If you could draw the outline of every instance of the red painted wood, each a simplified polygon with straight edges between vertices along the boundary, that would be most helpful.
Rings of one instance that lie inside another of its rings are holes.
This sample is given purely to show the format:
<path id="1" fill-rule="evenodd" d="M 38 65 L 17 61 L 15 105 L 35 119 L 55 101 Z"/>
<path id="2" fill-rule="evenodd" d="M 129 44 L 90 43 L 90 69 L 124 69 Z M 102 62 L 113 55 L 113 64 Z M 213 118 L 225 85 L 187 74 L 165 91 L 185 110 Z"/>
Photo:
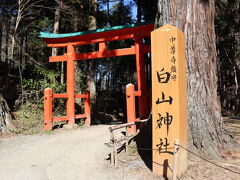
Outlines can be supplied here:
<path id="1" fill-rule="evenodd" d="M 134 89 L 135 89 L 133 84 L 128 84 L 126 87 L 126 97 L 127 113 L 127 123 L 130 123 L 135 122 L 136 116 L 135 98 L 134 93 L 135 92 Z M 136 133 L 136 125 L 131 125 L 133 126 L 128 127 L 128 133 L 131 135 L 135 135 Z"/>
<path id="2" fill-rule="evenodd" d="M 75 117 L 76 119 L 81 118 L 86 118 L 86 114 L 78 114 L 80 115 L 75 115 Z"/>
<path id="3" fill-rule="evenodd" d="M 55 117 L 53 118 L 53 122 L 58 122 L 65 121 L 69 119 L 67 116 L 62 116 L 64 117 Z"/>
<path id="4" fill-rule="evenodd" d="M 127 55 L 131 55 L 135 54 L 135 48 L 133 47 L 129 48 L 121 49 L 112 50 L 109 50 L 101 52 L 94 52 L 88 53 L 76 54 L 76 60 L 81 60 L 92 59 L 108 57 L 122 56 Z"/>
<path id="5" fill-rule="evenodd" d="M 87 98 L 87 95 L 86 94 L 75 94 L 75 98 L 85 98 L 83 99 Z"/>
<path id="6" fill-rule="evenodd" d="M 87 44 L 98 43 L 103 42 L 114 41 L 128 39 L 132 39 L 134 36 L 134 34 L 129 34 L 125 35 L 118 35 L 111 37 L 100 38 L 89 40 L 90 39 L 80 40 L 78 41 L 66 43 L 67 42 L 69 41 L 64 42 L 60 43 L 50 43 L 49 42 L 48 47 L 57 47 L 55 48 L 65 47 L 70 44 L 71 45 L 75 46 Z M 150 36 L 150 32 L 149 35 L 146 36 Z"/>
<path id="7" fill-rule="evenodd" d="M 46 88 L 44 91 L 44 130 L 52 130 L 52 123 L 53 119 L 52 114 L 52 89 L 50 88 Z"/>
<path id="8" fill-rule="evenodd" d="M 90 41 L 98 39 L 102 39 L 102 41 L 98 41 L 101 42 L 110 41 L 108 40 L 103 40 L 105 39 L 112 39 L 110 38 L 117 40 L 116 37 L 122 38 L 121 37 L 121 36 L 135 34 L 137 34 L 142 37 L 145 36 L 150 36 L 150 32 L 154 30 L 154 24 L 147 24 L 149 25 L 135 27 L 133 28 L 128 28 L 115 30 L 102 32 L 98 33 L 89 34 L 77 36 L 62 38 L 42 38 L 49 44 L 65 43 L 76 42 L 81 42 L 84 44 L 88 44 L 93 42 Z M 115 38 L 113 38 L 114 36 Z M 127 39 L 129 39 L 128 37 Z"/>
<path id="9" fill-rule="evenodd" d="M 151 51 L 151 46 L 149 45 L 142 45 L 142 47 L 141 52 L 142 50 L 144 54 L 152 52 Z"/>
<path id="10" fill-rule="evenodd" d="M 53 98 L 68 98 L 68 94 L 53 94 Z"/>
<path id="11" fill-rule="evenodd" d="M 67 54 L 63 54 L 65 55 L 57 56 L 50 56 L 49 58 L 49 62 L 60 62 L 67 61 L 67 57 L 68 59 Z"/>
<path id="12" fill-rule="evenodd" d="M 134 91 L 134 96 L 141 96 L 141 91 Z"/>
<path id="13" fill-rule="evenodd" d="M 85 124 L 90 125 L 91 121 L 90 98 L 90 93 L 87 91 L 85 95 L 74 94 L 74 60 L 82 60 L 109 57 L 129 55 L 136 55 L 136 61 L 138 81 L 138 91 L 134 91 L 134 87 L 130 87 L 127 98 L 128 104 L 128 115 L 130 121 L 135 121 L 136 116 L 135 103 L 135 96 L 139 96 L 140 108 L 140 117 L 142 118 L 146 116 L 142 114 L 144 108 L 146 112 L 148 112 L 147 103 L 146 99 L 142 99 L 146 97 L 144 66 L 144 54 L 151 52 L 151 47 L 148 45 L 144 45 L 139 41 L 144 37 L 150 37 L 150 33 L 154 28 L 153 24 L 143 26 L 109 31 L 98 33 L 84 35 L 65 38 L 43 38 L 48 43 L 48 47 L 67 47 L 67 53 L 61 56 L 54 56 L 49 58 L 49 62 L 58 62 L 67 61 L 67 94 L 56 94 L 50 95 L 48 91 L 46 101 L 44 101 L 44 126 L 46 122 L 46 126 L 44 130 L 51 129 L 53 122 L 68 120 L 69 125 L 75 123 L 75 118 L 87 117 L 86 118 Z M 58 117 L 52 118 L 52 98 L 67 98 L 67 116 L 62 117 Z M 105 42 L 110 41 L 122 40 L 125 39 L 135 39 L 135 46 L 130 48 L 111 50 L 107 50 Z M 99 52 L 94 52 L 78 54 L 74 52 L 74 46 L 88 44 L 92 43 L 99 43 Z M 75 98 L 85 98 L 84 104 L 85 108 L 85 114 L 75 115 Z M 136 127 L 131 129 L 132 133 L 136 131 Z"/>
<path id="14" fill-rule="evenodd" d="M 82 53 L 78 54 L 76 53 L 70 56 L 74 60 L 84 60 L 93 59 L 109 57 L 121 56 L 128 55 L 134 55 L 135 53 L 135 47 L 133 46 L 130 48 L 119 49 L 113 50 L 107 50 L 102 52 L 98 52 Z M 64 61 L 67 61 L 67 58 L 65 58 L 66 57 L 64 54 L 63 58 L 58 57 L 60 56 L 53 56 L 49 58 L 49 61 L 52 62 L 59 62 L 63 60 L 64 57 Z"/>
<path id="15" fill-rule="evenodd" d="M 136 120 L 136 122 L 140 121 L 140 118 L 136 118 L 135 122 Z"/>
<path id="16" fill-rule="evenodd" d="M 102 52 L 107 50 L 107 48 L 105 42 L 101 42 L 100 44 L 99 42 L 99 52 Z"/>
<path id="17" fill-rule="evenodd" d="M 91 112 L 90 97 L 90 91 L 85 91 L 86 97 L 84 104 L 84 109 L 86 116 L 85 124 L 89 126 L 90 126 L 91 122 Z"/>
<path id="18" fill-rule="evenodd" d="M 67 45 L 67 58 L 68 56 L 67 63 L 67 92 L 68 96 L 67 105 L 67 115 L 69 119 L 68 124 L 74 124 L 75 122 L 75 95 L 74 91 L 75 83 L 74 66 L 74 58 L 75 54 L 76 54 L 73 46 L 69 45 L 68 47 Z"/>
<path id="19" fill-rule="evenodd" d="M 142 92 L 141 93 L 141 96 L 138 97 L 139 101 L 139 110 L 140 118 L 143 119 L 147 118 L 149 114 L 149 109 L 147 93 L 146 82 L 145 64 L 144 61 L 144 53 L 142 49 L 148 50 L 148 48 L 147 46 L 143 46 L 142 38 L 138 36 L 135 36 L 136 58 L 136 65 L 138 85 L 138 91 Z"/>

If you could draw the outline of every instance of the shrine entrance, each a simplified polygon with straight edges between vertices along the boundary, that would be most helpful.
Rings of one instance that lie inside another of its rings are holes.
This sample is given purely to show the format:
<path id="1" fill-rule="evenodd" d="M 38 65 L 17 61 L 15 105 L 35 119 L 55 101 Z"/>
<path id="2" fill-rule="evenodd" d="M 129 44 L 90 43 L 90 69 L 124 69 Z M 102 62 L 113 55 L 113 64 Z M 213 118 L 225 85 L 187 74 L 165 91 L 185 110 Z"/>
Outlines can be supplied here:
<path id="1" fill-rule="evenodd" d="M 150 53 L 151 49 L 150 45 L 145 43 L 144 38 L 150 38 L 150 35 L 154 28 L 154 24 L 140 24 L 134 24 L 123 26 L 117 26 L 108 28 L 65 34 L 54 34 L 41 32 L 40 37 L 47 43 L 48 47 L 55 48 L 66 48 L 66 52 L 62 55 L 49 57 L 49 62 L 61 62 L 66 61 L 67 90 L 67 94 L 54 94 L 52 89 L 46 88 L 44 92 L 44 130 L 51 130 L 53 122 L 66 121 L 71 125 L 75 124 L 75 119 L 80 118 L 85 118 L 85 125 L 91 125 L 91 119 L 90 93 L 88 90 L 83 94 L 75 94 L 74 90 L 75 88 L 74 61 L 79 60 L 85 60 L 110 57 L 130 55 L 135 55 L 136 59 L 137 86 L 136 91 L 133 85 L 128 85 L 126 89 L 127 107 L 127 118 L 128 122 L 133 122 L 139 119 L 144 119 L 148 117 L 150 112 L 150 92 L 147 91 L 146 80 L 146 75 L 144 59 L 145 54 Z M 66 116 L 60 117 L 53 117 L 53 108 L 52 104 L 54 98 L 67 98 Z M 109 50 L 105 42 L 123 40 L 127 39 L 131 39 L 134 41 L 134 45 L 129 48 L 125 48 Z M 77 46 L 86 45 L 89 44 L 96 44 L 98 47 L 98 51 L 85 53 L 76 53 L 75 48 Z M 75 98 L 81 98 L 85 99 L 84 104 L 84 113 L 76 115 L 75 112 Z M 136 118 L 135 97 L 138 97 L 139 118 Z"/>

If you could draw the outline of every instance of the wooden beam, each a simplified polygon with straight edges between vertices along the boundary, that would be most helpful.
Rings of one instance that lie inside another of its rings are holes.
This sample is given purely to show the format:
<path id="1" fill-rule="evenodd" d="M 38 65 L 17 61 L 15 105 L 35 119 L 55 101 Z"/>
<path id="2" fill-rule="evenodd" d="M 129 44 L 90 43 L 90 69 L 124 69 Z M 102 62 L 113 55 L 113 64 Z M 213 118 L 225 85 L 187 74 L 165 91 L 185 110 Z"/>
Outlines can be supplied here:
<path id="1" fill-rule="evenodd" d="M 140 93 L 142 94 L 138 97 L 139 109 L 139 114 L 141 119 L 144 119 L 148 117 L 149 115 L 149 107 L 147 93 L 146 79 L 145 64 L 144 57 L 145 59 L 145 54 L 144 49 L 147 53 L 150 49 L 149 46 L 143 44 L 143 40 L 142 37 L 136 36 L 133 38 L 135 39 L 136 63 L 137 79 L 138 91 L 142 92 Z"/>
<path id="2" fill-rule="evenodd" d="M 68 124 L 72 125 L 73 124 L 75 123 L 75 92 L 74 94 L 75 88 L 75 77 L 74 64 L 75 50 L 73 46 L 72 45 L 68 45 L 67 48 L 67 83 L 67 92 L 68 96 L 67 103 L 67 115 L 69 119 Z"/>
<path id="3" fill-rule="evenodd" d="M 135 53 L 135 48 L 134 46 L 130 48 L 119 49 L 113 50 L 108 50 L 101 52 L 94 52 L 88 53 L 76 54 L 76 59 L 74 60 L 81 60 L 94 59 L 99 58 L 112 57 L 119 56 L 130 55 L 134 55 Z"/>
<path id="4" fill-rule="evenodd" d="M 53 98 L 68 98 L 68 94 L 53 94 Z M 75 94 L 75 98 L 87 98 L 87 95 L 85 94 Z"/>
<path id="5" fill-rule="evenodd" d="M 134 96 L 141 96 L 141 94 L 142 94 L 140 90 L 138 91 L 134 91 Z"/>
<path id="6" fill-rule="evenodd" d="M 133 84 L 128 84 L 126 87 L 126 97 L 127 113 L 127 122 L 130 123 L 135 122 L 136 118 L 136 113 L 135 98 L 134 94 L 135 90 L 133 89 L 135 89 Z M 133 126 L 128 127 L 128 133 L 131 135 L 135 135 L 136 133 L 136 125 L 131 125 Z"/>
<path id="7" fill-rule="evenodd" d="M 68 94 L 53 94 L 53 98 L 68 98 Z"/>
<path id="8" fill-rule="evenodd" d="M 75 98 L 85 98 L 83 99 L 87 98 L 87 95 L 86 94 L 75 94 Z"/>
<path id="9" fill-rule="evenodd" d="M 88 44 L 97 43 L 113 41 L 123 40 L 128 39 L 132 39 L 134 36 L 134 34 L 129 34 L 125 35 L 117 35 L 113 37 L 109 37 L 93 39 L 85 39 L 74 42 L 68 43 L 50 43 L 46 46 L 51 47 L 53 47 L 58 48 L 65 47 L 69 44 L 74 45 L 72 46 L 76 46 Z"/>
<path id="10" fill-rule="evenodd" d="M 59 122 L 68 120 L 68 117 L 66 116 L 62 116 L 64 117 L 55 117 L 53 118 L 53 122 Z"/>
<path id="11" fill-rule="evenodd" d="M 81 43 L 79 44 L 70 44 L 73 45 L 80 45 L 92 43 L 97 40 L 99 42 L 114 41 L 116 40 L 129 39 L 133 37 L 134 34 L 138 34 L 138 36 L 144 37 L 148 37 L 150 36 L 150 32 L 154 30 L 154 24 L 147 24 L 149 25 L 135 27 L 133 28 L 120 29 L 116 30 L 102 32 L 89 34 L 84 35 L 76 36 L 61 38 L 43 38 L 43 40 L 47 42 L 49 44 L 55 45 L 58 44 L 75 43 Z M 66 45 L 62 46 L 57 46 L 60 47 L 66 47 Z M 132 37 L 128 37 L 131 36 L 133 36 Z"/>
<path id="12" fill-rule="evenodd" d="M 104 42 L 100 42 L 99 45 L 99 52 L 102 52 L 107 50 L 106 43 Z"/>
<path id="13" fill-rule="evenodd" d="M 128 55 L 134 55 L 135 53 L 135 47 L 133 46 L 130 48 L 119 49 L 113 50 L 108 50 L 100 52 L 96 52 L 84 53 L 77 54 L 77 53 L 72 55 L 72 58 L 75 60 L 84 60 L 93 59 L 109 57 L 121 56 Z M 49 58 L 49 62 L 56 62 L 67 61 L 67 56 L 65 55 L 61 56 L 53 56 Z"/>
<path id="14" fill-rule="evenodd" d="M 49 58 L 49 62 L 62 62 L 67 61 L 67 57 L 65 53 L 64 55 L 58 56 L 50 56 Z"/>
<path id="15" fill-rule="evenodd" d="M 52 123 L 53 119 L 52 114 L 53 114 L 52 109 L 53 100 L 52 99 L 52 89 L 50 88 L 46 88 L 44 91 L 44 129 L 45 131 L 52 130 Z"/>
<path id="16" fill-rule="evenodd" d="M 81 118 L 86 118 L 88 116 L 85 114 L 78 114 L 80 115 L 75 115 L 75 117 L 76 119 Z"/>

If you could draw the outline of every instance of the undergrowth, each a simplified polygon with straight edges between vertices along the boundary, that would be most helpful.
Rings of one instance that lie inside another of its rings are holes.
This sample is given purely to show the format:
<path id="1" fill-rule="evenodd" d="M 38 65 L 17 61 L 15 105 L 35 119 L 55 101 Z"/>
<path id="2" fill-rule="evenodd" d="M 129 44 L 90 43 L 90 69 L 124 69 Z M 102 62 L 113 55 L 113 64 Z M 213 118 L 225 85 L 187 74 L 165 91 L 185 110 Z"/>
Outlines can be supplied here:
<path id="1" fill-rule="evenodd" d="M 15 112 L 15 118 L 16 118 L 13 122 L 16 127 L 16 133 L 21 134 L 28 134 L 43 133 L 43 108 L 39 107 L 39 105 L 31 104 L 30 103 L 22 106 L 19 110 Z"/>
<path id="2" fill-rule="evenodd" d="M 15 133 L 20 134 L 42 134 L 42 133 L 46 134 L 50 134 L 54 131 L 44 131 L 44 121 L 43 117 L 44 117 L 43 105 L 42 103 L 36 104 L 32 103 L 27 103 L 20 107 L 15 113 L 14 111 L 15 120 L 13 120 L 13 122 L 16 127 Z M 53 112 L 53 117 L 61 116 L 65 116 L 65 107 L 64 103 L 59 103 L 60 102 L 55 102 L 55 112 Z M 54 130 L 63 127 L 64 124 L 66 124 L 66 121 L 62 121 L 64 122 L 59 122 L 53 123 Z M 82 119 L 78 119 L 77 121 L 76 119 L 76 123 L 79 127 L 84 125 L 84 121 Z"/>

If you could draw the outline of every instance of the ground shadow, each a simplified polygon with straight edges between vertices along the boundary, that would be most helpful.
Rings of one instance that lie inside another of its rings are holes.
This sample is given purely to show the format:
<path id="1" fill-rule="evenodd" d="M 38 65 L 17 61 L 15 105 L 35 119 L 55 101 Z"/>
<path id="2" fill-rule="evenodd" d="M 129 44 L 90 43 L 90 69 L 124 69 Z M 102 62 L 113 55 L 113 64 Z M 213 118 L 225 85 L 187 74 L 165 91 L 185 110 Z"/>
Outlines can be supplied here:
<path id="1" fill-rule="evenodd" d="M 54 124 L 53 125 L 52 130 L 54 130 L 58 129 L 63 128 L 64 125 L 67 124 L 67 121 L 61 121 L 61 122 Z"/>
<path id="2" fill-rule="evenodd" d="M 150 118 L 146 124 L 146 125 L 142 127 L 140 131 L 134 138 L 134 139 L 136 142 L 138 150 L 138 152 L 140 156 L 144 162 L 147 167 L 151 170 L 152 170 L 152 136 L 152 118 Z M 141 149 L 142 148 L 144 149 Z"/>

